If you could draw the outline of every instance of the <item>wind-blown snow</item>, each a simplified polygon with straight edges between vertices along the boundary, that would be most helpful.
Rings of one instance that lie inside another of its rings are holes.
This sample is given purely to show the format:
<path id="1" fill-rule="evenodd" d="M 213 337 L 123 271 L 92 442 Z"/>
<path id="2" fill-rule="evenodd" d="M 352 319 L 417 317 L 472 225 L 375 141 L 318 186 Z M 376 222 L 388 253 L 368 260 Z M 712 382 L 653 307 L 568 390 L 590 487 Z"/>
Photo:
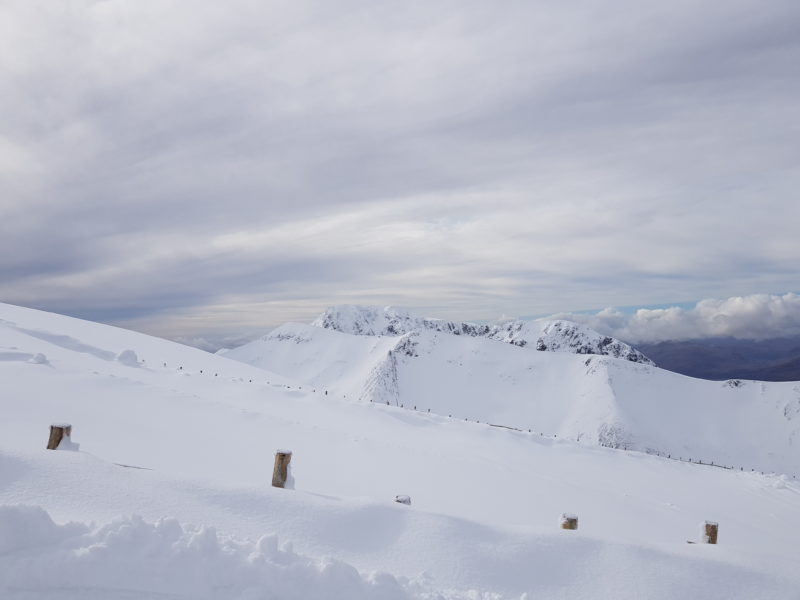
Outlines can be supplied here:
<path id="1" fill-rule="evenodd" d="M 704 466 L 557 439 L 382 404 L 344 401 L 338 390 L 326 390 L 228 359 L 135 333 L 22 308 L 0 305 L 0 351 L 22 355 L 46 354 L 49 364 L 32 364 L 27 358 L 0 361 L 0 595 L 4 600 L 172 598 L 228 599 L 297 598 L 564 598 L 576 600 L 714 598 L 796 600 L 800 582 L 796 566 L 796 532 L 800 526 L 800 488 L 795 479 Z M 548 362 L 536 364 L 543 373 L 552 362 L 555 383 L 561 367 L 603 361 L 629 369 L 663 373 L 649 367 L 603 357 L 591 357 L 537 352 L 490 340 L 468 339 Z M 290 449 L 297 490 L 270 488 L 274 450 Z M 80 452 L 45 451 L 50 423 L 69 421 Z M 340 352 L 356 352 L 363 344 L 397 344 L 402 339 L 353 336 L 312 328 L 336 341 Z M 306 347 L 312 360 L 330 352 L 330 341 L 319 345 L 300 328 L 280 344 Z M 720 545 L 685 544 L 697 538 L 696 524 L 708 519 L 720 523 Z M 719 386 L 739 404 L 759 402 L 750 383 L 735 388 Z M 557 517 L 566 510 L 580 516 L 579 531 L 558 530 Z M 114 359 L 126 348 L 136 352 L 140 366 L 132 369 Z M 409 336 L 402 355 L 426 350 Z M 395 503 L 398 494 L 412 497 L 412 506 Z M 654 387 L 667 387 L 669 379 L 656 381 Z M 332 365 L 347 377 L 349 368 Z"/>

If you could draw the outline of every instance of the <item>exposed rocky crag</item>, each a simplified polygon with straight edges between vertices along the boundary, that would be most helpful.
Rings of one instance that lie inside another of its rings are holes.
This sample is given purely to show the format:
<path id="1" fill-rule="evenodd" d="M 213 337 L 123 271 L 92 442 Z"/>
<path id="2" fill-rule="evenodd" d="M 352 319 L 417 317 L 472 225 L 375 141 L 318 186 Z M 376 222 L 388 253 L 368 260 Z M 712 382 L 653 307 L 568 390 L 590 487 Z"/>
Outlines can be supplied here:
<path id="1" fill-rule="evenodd" d="M 527 346 L 541 351 L 604 355 L 644 364 L 655 365 L 653 361 L 630 345 L 609 336 L 604 336 L 585 326 L 565 320 L 543 321 L 510 320 L 487 324 L 450 321 L 420 317 L 404 310 L 389 306 L 384 308 L 368 306 L 340 305 L 329 308 L 314 321 L 312 325 L 349 334 L 371 336 L 399 336 L 418 331 L 428 330 L 456 335 L 490 338 L 518 346 Z"/>

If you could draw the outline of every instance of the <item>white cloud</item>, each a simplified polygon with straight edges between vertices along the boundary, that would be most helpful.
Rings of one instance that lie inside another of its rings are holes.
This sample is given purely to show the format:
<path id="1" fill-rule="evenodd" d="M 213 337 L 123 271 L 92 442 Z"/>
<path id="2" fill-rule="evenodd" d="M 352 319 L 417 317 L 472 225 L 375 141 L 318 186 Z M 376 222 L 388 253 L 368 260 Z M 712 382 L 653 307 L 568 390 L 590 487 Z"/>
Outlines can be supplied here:
<path id="1" fill-rule="evenodd" d="M 632 315 L 610 308 L 591 315 L 582 314 L 560 313 L 547 318 L 562 318 L 584 323 L 602 333 L 635 343 L 722 337 L 733 337 L 743 339 L 764 339 L 800 335 L 800 295 L 789 293 L 783 295 L 756 294 L 742 297 L 732 297 L 724 300 L 708 299 L 700 301 L 692 308 L 671 307 L 662 309 L 638 309 Z"/>

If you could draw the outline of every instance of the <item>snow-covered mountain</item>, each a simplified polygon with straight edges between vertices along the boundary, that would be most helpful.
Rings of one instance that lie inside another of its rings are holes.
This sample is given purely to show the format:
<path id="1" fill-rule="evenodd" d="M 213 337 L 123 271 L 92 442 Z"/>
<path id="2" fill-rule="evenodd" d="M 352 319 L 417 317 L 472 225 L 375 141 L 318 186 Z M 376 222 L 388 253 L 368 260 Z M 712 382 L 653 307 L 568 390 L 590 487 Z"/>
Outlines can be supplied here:
<path id="1" fill-rule="evenodd" d="M 420 321 L 384 311 L 354 311 L 358 319 L 333 318 L 330 310 L 312 325 L 290 323 L 278 328 L 262 338 L 227 352 L 224 356 L 283 375 L 340 398 L 367 403 L 378 403 L 520 429 L 597 445 L 635 450 L 758 470 L 797 473 L 800 469 L 800 383 L 714 382 L 689 378 L 646 364 L 603 356 L 534 351 L 534 345 L 505 344 L 493 336 L 454 333 L 450 323 L 430 321 L 431 326 L 420 326 Z M 337 323 L 358 335 L 343 333 L 331 326 Z"/>
<path id="2" fill-rule="evenodd" d="M 529 598 L 600 600 L 706 598 L 796 600 L 800 577 L 797 569 L 796 532 L 800 526 L 800 486 L 791 476 L 719 468 L 597 446 L 433 414 L 424 410 L 342 400 L 340 388 L 322 389 L 239 362 L 133 332 L 0 303 L 0 597 L 4 600 L 243 599 L 366 600 L 495 600 Z M 392 338 L 349 335 L 310 326 L 287 326 L 273 347 L 283 361 L 313 374 L 324 358 L 330 380 L 345 388 L 357 355 L 396 354 L 400 393 L 404 394 L 406 357 L 430 357 L 429 375 L 446 375 L 436 393 L 445 401 L 480 382 L 471 372 L 491 358 L 501 387 L 487 385 L 490 404 L 511 405 L 503 395 L 527 382 L 508 377 L 530 367 L 540 387 L 530 397 L 540 406 L 567 403 L 577 419 L 588 406 L 613 407 L 609 389 L 629 399 L 618 406 L 634 426 L 643 415 L 662 422 L 666 437 L 687 426 L 686 440 L 699 435 L 718 447 L 743 434 L 743 420 L 760 420 L 761 429 L 751 428 L 736 458 L 745 458 L 760 443 L 779 452 L 769 439 L 783 434 L 767 408 L 793 424 L 799 411 L 785 406 L 784 387 L 710 383 L 698 394 L 693 380 L 614 358 L 539 352 L 491 340 L 428 331 Z M 275 449 L 291 449 L 294 490 L 269 487 Z M 79 451 L 45 450 L 51 422 L 69 422 Z M 707 519 L 720 523 L 719 545 L 687 544 L 700 538 L 698 525 Z M 577 532 L 557 528 L 562 511 L 579 515 Z M 411 506 L 393 502 L 398 493 L 411 496 Z M 456 374 L 467 378 L 459 388 L 449 389 Z M 781 450 L 796 460 L 796 445 Z M 649 389 L 638 387 L 639 376 L 650 382 Z"/>
<path id="3" fill-rule="evenodd" d="M 602 335 L 583 325 L 563 320 L 543 321 L 508 320 L 490 324 L 477 324 L 466 322 L 457 322 L 419 317 L 407 311 L 390 306 L 384 308 L 368 306 L 340 305 L 329 308 L 313 321 L 312 325 L 354 335 L 383 336 L 396 336 L 425 330 L 466 336 L 481 337 L 498 340 L 519 346 L 528 346 L 540 351 L 606 355 L 643 364 L 654 364 L 649 358 L 631 346 L 614 338 Z"/>

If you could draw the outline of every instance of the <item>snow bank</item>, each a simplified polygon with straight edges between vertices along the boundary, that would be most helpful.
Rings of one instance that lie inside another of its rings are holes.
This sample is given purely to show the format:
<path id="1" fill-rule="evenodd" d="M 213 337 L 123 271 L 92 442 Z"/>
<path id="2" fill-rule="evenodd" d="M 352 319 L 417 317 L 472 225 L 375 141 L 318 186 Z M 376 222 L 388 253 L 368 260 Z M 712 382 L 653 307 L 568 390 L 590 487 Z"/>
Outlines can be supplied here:
<path id="1" fill-rule="evenodd" d="M 138 367 L 139 365 L 138 357 L 135 351 L 130 349 L 126 349 L 121 352 L 117 355 L 116 360 L 122 364 L 132 367 Z"/>
<path id="2" fill-rule="evenodd" d="M 42 508 L 30 506 L 0 506 L 0 572 L 2 581 L 6 581 L 7 553 L 20 553 L 25 550 L 59 544 L 68 538 L 82 535 L 87 532 L 87 528 L 82 524 L 72 523 L 57 527 Z"/>
<path id="3" fill-rule="evenodd" d="M 151 524 L 138 517 L 122 518 L 95 529 L 80 523 L 56 524 L 42 508 L 30 506 L 1 506 L 0 511 L 0 597 L 7 599 L 79 598 L 83 600 L 126 598 L 142 599 L 171 597 L 190 598 L 195 600 L 214 599 L 356 600 L 360 599 L 399 600 L 414 598 L 481 598 L 474 592 L 429 595 L 423 582 L 413 582 L 383 573 L 363 575 L 347 563 L 330 559 L 316 561 L 294 553 L 290 543 L 279 547 L 277 536 L 266 535 L 254 542 L 218 536 L 214 528 L 184 526 L 174 519 L 163 519 Z"/>
<path id="4" fill-rule="evenodd" d="M 380 572 L 363 573 L 344 561 L 332 559 L 316 560 L 295 552 L 291 543 L 280 544 L 276 535 L 264 535 L 255 541 L 219 535 L 213 527 L 184 525 L 172 517 L 149 522 L 137 516 L 120 518 L 101 526 L 78 523 L 56 524 L 44 509 L 34 506 L 0 506 L 0 597 L 4 600 L 161 600 L 169 598 L 200 600 L 492 600 L 534 598 L 561 598 L 567 600 L 619 600 L 645 597 L 657 599 L 696 597 L 795 600 L 792 584 L 708 560 L 687 560 L 656 553 L 649 549 L 601 544 L 581 537 L 541 538 L 534 548 L 516 548 L 523 556 L 500 556 L 497 569 L 513 579 L 525 578 L 532 589 L 523 594 L 435 589 L 433 579 L 423 574 L 413 580 Z"/>
<path id="5" fill-rule="evenodd" d="M 35 364 L 50 364 L 47 358 L 44 354 L 40 353 L 36 353 L 32 358 L 30 358 L 28 362 Z"/>
<path id="6" fill-rule="evenodd" d="M 73 442 L 70 436 L 65 435 L 62 439 L 58 446 L 55 450 L 63 451 L 67 451 L 78 452 L 80 449 L 80 443 Z"/>

